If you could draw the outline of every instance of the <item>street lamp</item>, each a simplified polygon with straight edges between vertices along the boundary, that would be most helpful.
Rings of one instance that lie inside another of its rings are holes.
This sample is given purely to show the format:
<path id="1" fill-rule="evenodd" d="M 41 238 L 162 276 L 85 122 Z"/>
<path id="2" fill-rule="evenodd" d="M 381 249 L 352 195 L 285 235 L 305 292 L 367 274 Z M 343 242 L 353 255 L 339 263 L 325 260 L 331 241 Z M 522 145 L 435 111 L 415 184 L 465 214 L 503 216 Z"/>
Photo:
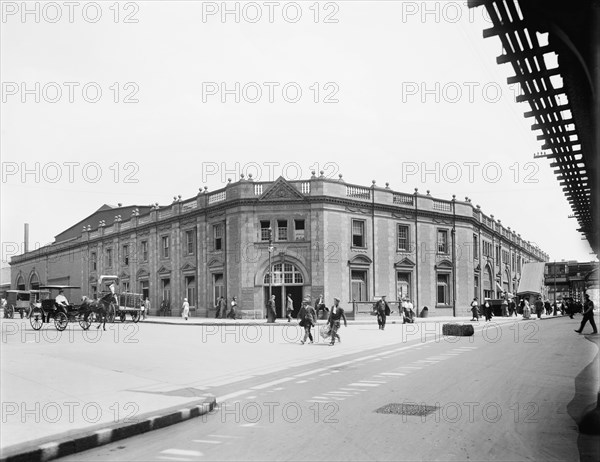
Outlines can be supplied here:
<path id="1" fill-rule="evenodd" d="M 272 229 L 270 226 L 268 229 L 268 237 L 269 245 L 268 243 L 269 261 L 269 302 L 270 302 L 272 294 L 272 254 L 274 249 L 273 244 L 272 233 Z"/>

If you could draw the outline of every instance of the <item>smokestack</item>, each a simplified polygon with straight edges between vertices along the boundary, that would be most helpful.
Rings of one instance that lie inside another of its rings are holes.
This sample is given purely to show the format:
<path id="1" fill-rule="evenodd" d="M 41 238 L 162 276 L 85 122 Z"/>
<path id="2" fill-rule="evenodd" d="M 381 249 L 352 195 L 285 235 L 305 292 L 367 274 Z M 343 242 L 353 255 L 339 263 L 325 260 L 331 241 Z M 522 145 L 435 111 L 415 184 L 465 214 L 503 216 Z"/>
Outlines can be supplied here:
<path id="1" fill-rule="evenodd" d="M 24 225 L 24 253 L 27 253 L 29 250 L 29 225 L 30 224 L 26 223 Z"/>

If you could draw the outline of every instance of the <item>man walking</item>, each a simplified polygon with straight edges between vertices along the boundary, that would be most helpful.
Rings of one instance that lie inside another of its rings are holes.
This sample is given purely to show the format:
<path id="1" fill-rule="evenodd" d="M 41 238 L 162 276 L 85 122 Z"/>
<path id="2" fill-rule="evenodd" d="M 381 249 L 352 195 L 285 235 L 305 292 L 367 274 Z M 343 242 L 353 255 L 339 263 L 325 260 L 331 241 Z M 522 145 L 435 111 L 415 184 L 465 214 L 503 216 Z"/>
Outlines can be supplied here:
<path id="1" fill-rule="evenodd" d="M 302 303 L 297 317 L 300 319 L 299 325 L 304 328 L 305 334 L 301 344 L 305 344 L 307 337 L 312 345 L 313 339 L 311 331 L 315 324 L 317 315 L 316 316 L 316 311 L 305 299 Z"/>
<path id="2" fill-rule="evenodd" d="M 327 309 L 324 301 L 323 294 L 320 294 L 315 303 L 314 307 L 316 311 L 317 315 L 318 318 L 321 319 L 325 318 L 325 314 Z M 323 314 L 321 315 L 320 313 L 322 310 Z"/>
<path id="3" fill-rule="evenodd" d="M 276 321 L 276 310 L 275 295 L 271 295 L 270 299 L 267 303 L 267 322 L 270 323 L 275 323 Z"/>
<path id="4" fill-rule="evenodd" d="M 286 298 L 286 315 L 288 322 L 291 322 L 293 310 L 293 301 L 290 294 L 288 294 Z"/>
<path id="5" fill-rule="evenodd" d="M 580 326 L 579 330 L 574 331 L 581 334 L 585 324 L 589 321 L 591 326 L 593 330 L 592 334 L 597 334 L 598 332 L 597 327 L 595 323 L 593 309 L 594 311 L 594 305 L 590 298 L 587 292 L 584 296 L 585 300 L 583 307 L 583 319 Z"/>
<path id="6" fill-rule="evenodd" d="M 150 302 L 148 296 L 145 301 L 143 303 L 143 320 L 146 320 L 146 318 L 149 314 L 150 310 Z"/>
<path id="7" fill-rule="evenodd" d="M 390 309 L 388 303 L 387 305 L 386 297 L 384 294 L 377 303 L 376 307 L 378 324 L 380 330 L 384 330 L 386 322 L 387 317 L 390 313 Z"/>
<path id="8" fill-rule="evenodd" d="M 471 321 L 479 321 L 479 306 L 478 302 L 477 297 L 474 297 L 473 301 L 471 303 L 472 318 Z"/>
<path id="9" fill-rule="evenodd" d="M 534 304 L 536 314 L 538 319 L 541 319 L 542 314 L 544 310 L 544 305 L 541 299 L 541 296 L 538 296 Z"/>
<path id="10" fill-rule="evenodd" d="M 227 317 L 232 319 L 236 319 L 236 311 L 237 303 L 235 295 L 232 299 L 229 314 L 228 312 Z"/>
<path id="11" fill-rule="evenodd" d="M 345 327 L 347 327 L 347 321 L 345 315 L 344 309 L 339 306 L 340 298 L 334 298 L 334 304 L 331 309 L 329 315 L 328 322 L 330 326 L 331 332 L 331 339 L 330 346 L 334 346 L 336 337 L 341 344 L 341 338 L 337 333 L 340 327 L 340 319 L 343 319 Z"/>

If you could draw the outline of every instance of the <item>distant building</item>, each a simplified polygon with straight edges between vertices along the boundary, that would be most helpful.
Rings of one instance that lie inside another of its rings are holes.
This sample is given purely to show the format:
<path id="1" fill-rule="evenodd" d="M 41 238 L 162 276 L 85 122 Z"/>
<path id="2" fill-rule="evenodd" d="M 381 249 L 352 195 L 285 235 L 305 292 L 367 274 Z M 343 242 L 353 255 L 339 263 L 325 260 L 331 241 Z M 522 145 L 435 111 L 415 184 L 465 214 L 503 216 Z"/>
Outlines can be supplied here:
<path id="1" fill-rule="evenodd" d="M 40 283 L 81 285 L 83 294 L 95 295 L 99 290 L 98 279 L 101 274 L 115 274 L 121 278 L 120 289 L 138 292 L 150 297 L 153 315 L 163 300 L 170 301 L 174 314 L 178 313 L 183 298 L 188 297 L 194 316 L 215 317 L 214 301 L 222 295 L 229 300 L 235 295 L 244 317 L 263 317 L 271 279 L 271 290 L 276 296 L 278 316 L 282 316 L 286 293 L 290 294 L 297 310 L 303 297 L 310 296 L 314 300 L 323 293 L 329 306 L 336 295 L 352 317 L 369 316 L 373 299 L 385 294 L 391 302 L 410 297 L 419 310 L 427 305 L 430 315 L 464 315 L 470 313 L 470 302 L 474 296 L 496 298 L 501 290 L 515 292 L 524 263 L 548 261 L 547 255 L 469 201 L 444 200 L 420 193 L 408 194 L 394 191 L 387 187 L 355 185 L 313 174 L 310 180 L 259 182 L 244 178 L 210 194 L 206 189 L 190 199 L 174 198 L 172 205 L 143 207 L 102 207 L 86 219 L 58 235 L 54 244 L 11 258 L 13 287 L 28 288 Z M 269 272 L 269 228 L 273 232 L 272 268 Z"/>
<path id="2" fill-rule="evenodd" d="M 598 262 L 559 261 L 561 262 L 546 262 L 544 275 L 545 283 L 548 290 L 548 297 L 550 301 L 568 299 L 570 298 L 582 301 L 584 292 L 592 290 L 598 290 Z"/>

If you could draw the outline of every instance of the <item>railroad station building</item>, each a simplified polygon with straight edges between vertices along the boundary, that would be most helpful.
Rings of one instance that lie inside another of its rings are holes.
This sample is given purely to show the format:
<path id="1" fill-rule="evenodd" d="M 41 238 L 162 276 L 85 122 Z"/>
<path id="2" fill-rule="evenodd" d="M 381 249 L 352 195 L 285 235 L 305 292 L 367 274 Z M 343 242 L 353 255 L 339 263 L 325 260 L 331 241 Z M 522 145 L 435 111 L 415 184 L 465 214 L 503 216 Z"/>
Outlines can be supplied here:
<path id="1" fill-rule="evenodd" d="M 309 180 L 289 181 L 282 177 L 270 182 L 259 182 L 243 177 L 214 192 L 202 188 L 195 198 L 183 199 L 179 195 L 167 206 L 103 206 L 83 220 L 57 235 L 54 243 L 11 258 L 11 287 L 27 289 L 47 283 L 81 286 L 83 295 L 97 295 L 99 275 L 112 274 L 120 276 L 120 290 L 140 293 L 151 300 L 151 314 L 156 314 L 163 299 L 170 302 L 173 316 L 178 316 L 184 296 L 188 298 L 193 316 L 214 317 L 216 297 L 225 296 L 229 303 L 234 295 L 244 317 L 264 318 L 269 289 L 276 295 L 277 316 L 285 317 L 285 296 L 290 293 L 297 311 L 303 297 L 310 296 L 313 301 L 322 293 L 329 307 L 336 296 L 351 317 L 369 316 L 373 300 L 385 294 L 391 303 L 408 296 L 420 311 L 427 305 L 430 315 L 465 315 L 470 313 L 470 303 L 474 296 L 496 298 L 501 291 L 516 292 L 522 267 L 525 263 L 548 261 L 547 255 L 491 215 L 487 215 L 468 198 L 445 200 L 417 191 L 408 194 L 375 185 L 361 186 L 313 174 Z M 273 244 L 269 252 L 269 227 L 273 234 Z"/>

